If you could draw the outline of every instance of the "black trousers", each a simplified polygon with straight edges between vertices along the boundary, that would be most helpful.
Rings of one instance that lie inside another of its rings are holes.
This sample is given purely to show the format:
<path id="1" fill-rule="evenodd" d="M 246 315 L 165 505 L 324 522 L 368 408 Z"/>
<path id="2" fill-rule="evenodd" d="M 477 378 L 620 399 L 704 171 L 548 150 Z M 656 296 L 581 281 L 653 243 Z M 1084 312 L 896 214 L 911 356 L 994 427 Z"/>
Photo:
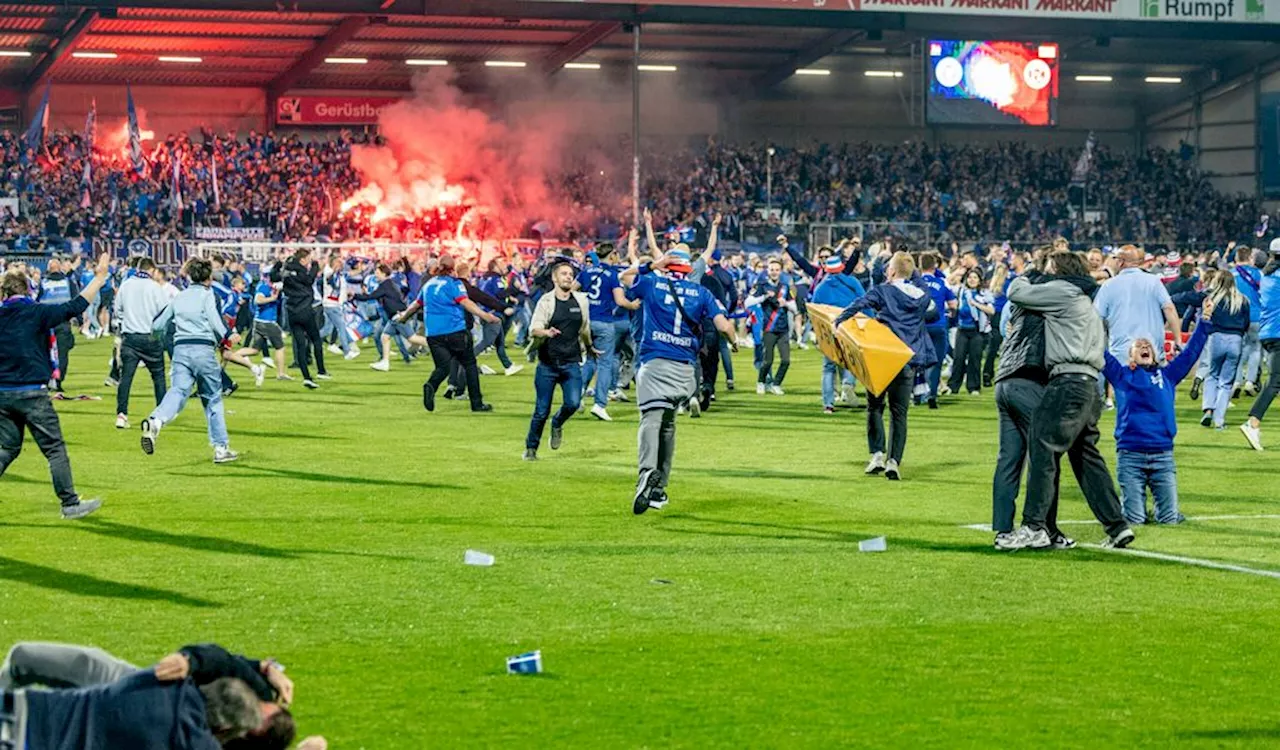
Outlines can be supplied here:
<path id="1" fill-rule="evenodd" d="M 1128 527 L 1112 477 L 1097 447 L 1099 436 L 1097 424 L 1102 410 L 1097 377 L 1072 373 L 1051 379 L 1032 421 L 1026 501 L 1022 521 L 1027 527 L 1049 530 L 1048 519 L 1057 499 L 1061 456 L 1065 453 L 1090 509 L 1109 535 L 1114 536 Z"/>
<path id="2" fill-rule="evenodd" d="M 758 382 L 775 385 L 781 385 L 789 368 L 790 362 L 790 340 L 788 334 L 767 332 L 762 335 L 763 358 L 760 369 Z M 770 377 L 773 364 L 775 347 L 778 351 L 780 362 L 777 372 Z"/>
<path id="3" fill-rule="evenodd" d="M 58 387 L 61 388 L 62 382 L 67 378 L 69 363 L 69 353 L 75 345 L 75 339 L 69 322 L 57 325 L 53 330 L 58 352 L 58 360 L 59 376 L 57 380 Z"/>
<path id="4" fill-rule="evenodd" d="M 1010 378 L 995 384 L 995 397 L 999 418 L 999 446 L 996 467 L 993 477 L 993 508 L 992 527 L 995 532 L 1013 532 L 1016 511 L 1016 502 L 1021 486 L 1022 475 L 1026 462 L 1034 415 L 1043 399 L 1045 386 L 1036 381 L 1020 378 Z M 1058 497 L 1056 492 L 1045 522 L 1049 533 L 1055 535 L 1060 533 L 1057 523 Z"/>
<path id="5" fill-rule="evenodd" d="M 980 376 L 983 355 L 987 342 L 987 334 L 979 332 L 975 329 L 960 329 L 956 330 L 956 342 L 949 385 L 952 393 L 960 393 L 961 377 L 965 378 L 965 386 L 969 392 L 982 390 Z"/>
<path id="6" fill-rule="evenodd" d="M 34 390 L 0 392 L 0 477 L 21 452 L 24 432 L 29 429 L 36 443 L 48 462 L 55 491 L 63 505 L 75 505 L 79 500 L 74 488 L 70 464 L 57 413 L 53 408 L 47 390 Z"/>
<path id="7" fill-rule="evenodd" d="M 327 374 L 324 362 L 324 349 L 316 314 L 311 307 L 306 308 L 290 310 L 289 323 L 292 336 L 294 357 L 304 379 L 311 380 L 309 367 L 308 352 L 313 352 L 318 373 Z"/>
<path id="8" fill-rule="evenodd" d="M 469 333 L 465 330 L 448 334 L 426 337 L 435 368 L 426 383 L 435 391 L 449 377 L 451 366 L 455 361 L 462 367 L 472 408 L 479 408 L 483 403 L 480 387 L 479 372 Z"/>
<path id="9" fill-rule="evenodd" d="M 712 327 L 710 331 L 704 331 L 701 346 L 699 350 L 700 392 L 704 408 L 708 405 L 710 395 L 714 394 L 720 366 L 720 333 Z"/>
<path id="10" fill-rule="evenodd" d="M 877 396 L 868 393 L 867 404 L 867 432 L 869 453 L 886 453 L 886 437 L 883 418 L 886 402 L 890 411 L 890 422 L 888 458 L 901 463 L 907 439 L 907 425 L 908 413 L 914 385 L 914 369 L 907 365 L 895 378 L 881 395 Z"/>
<path id="11" fill-rule="evenodd" d="M 1268 379 L 1265 385 L 1259 393 L 1248 415 L 1261 421 L 1274 399 L 1280 394 L 1280 339 L 1267 339 L 1261 342 L 1267 358 L 1269 373 Z"/>
<path id="12" fill-rule="evenodd" d="M 988 336 L 984 362 L 982 370 L 983 383 L 990 383 L 994 380 L 994 376 L 998 353 L 1004 339 L 999 322 L 999 316 L 993 316 L 992 329 Z"/>
<path id="13" fill-rule="evenodd" d="M 166 384 L 164 366 L 164 350 L 161 343 L 149 334 L 126 334 L 122 337 L 121 350 L 121 370 L 117 392 L 117 413 L 127 415 L 131 389 L 135 373 L 140 362 L 146 365 L 152 379 L 156 404 L 159 405 L 166 392 Z"/>

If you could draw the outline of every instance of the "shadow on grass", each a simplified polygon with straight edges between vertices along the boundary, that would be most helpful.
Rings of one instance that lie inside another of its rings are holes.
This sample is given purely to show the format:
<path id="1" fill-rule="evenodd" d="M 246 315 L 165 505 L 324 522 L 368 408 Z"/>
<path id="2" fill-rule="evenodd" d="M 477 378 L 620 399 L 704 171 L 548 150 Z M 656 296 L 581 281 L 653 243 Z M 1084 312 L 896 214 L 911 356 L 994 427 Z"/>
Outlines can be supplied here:
<path id="1" fill-rule="evenodd" d="M 322 483 L 401 487 L 424 489 L 443 489 L 454 490 L 467 489 L 461 485 L 340 475 L 309 472 L 271 467 L 255 466 L 241 462 L 221 465 L 217 473 L 201 472 L 172 471 L 166 472 L 173 476 L 204 478 L 231 473 L 236 473 Z"/>
<path id="2" fill-rule="evenodd" d="M 27 484 L 48 484 L 49 480 L 47 478 L 43 480 L 32 479 L 10 473 L 4 475 L 3 481 Z"/>
<path id="3" fill-rule="evenodd" d="M 237 429 L 233 432 L 235 437 L 245 437 L 277 439 L 312 440 L 334 441 L 342 439 L 331 435 L 295 433 L 274 431 L 270 432 L 262 431 L 250 431 Z M 175 432 L 190 432 L 203 434 L 207 432 L 206 428 L 193 426 L 185 429 L 181 427 L 174 427 Z"/>
<path id="4" fill-rule="evenodd" d="M 695 467 L 681 468 L 681 473 L 699 474 L 716 478 L 753 479 L 751 478 L 820 481 L 831 481 L 842 480 L 843 477 L 836 475 L 812 474 L 777 470 L 762 470 Z"/>
<path id="5" fill-rule="evenodd" d="M 0 556 L 0 580 L 7 580 L 76 595 L 164 602 L 191 607 L 206 608 L 221 607 L 219 603 L 185 595 L 181 593 L 139 585 L 122 583 L 99 578 L 80 573 L 70 572 L 24 562 Z"/>
<path id="6" fill-rule="evenodd" d="M 1178 736 L 1186 738 L 1220 740 L 1280 740 L 1280 726 L 1271 728 L 1259 727 L 1181 732 Z"/>

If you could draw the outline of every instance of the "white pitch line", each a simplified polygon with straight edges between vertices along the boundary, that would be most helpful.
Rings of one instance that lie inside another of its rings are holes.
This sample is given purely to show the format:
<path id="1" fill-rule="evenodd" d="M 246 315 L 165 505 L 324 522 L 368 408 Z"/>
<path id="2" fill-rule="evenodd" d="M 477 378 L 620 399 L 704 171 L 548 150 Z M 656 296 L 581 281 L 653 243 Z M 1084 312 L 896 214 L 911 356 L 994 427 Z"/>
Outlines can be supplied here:
<path id="1" fill-rule="evenodd" d="M 1106 552 L 1111 552 L 1146 558 L 1179 563 L 1206 568 L 1242 573 L 1280 579 L 1280 571 L 1265 570 L 1197 558 L 1127 548 L 1121 549 L 1108 548 L 1095 544 L 1085 544 L 1081 546 Z"/>
<path id="2" fill-rule="evenodd" d="M 1228 515 L 1197 516 L 1187 517 L 1186 520 L 1199 522 L 1214 521 L 1247 520 L 1280 520 L 1280 514 L 1230 514 Z M 1059 520 L 1058 525 L 1097 525 L 1097 520 Z M 969 524 L 960 526 L 962 528 L 983 531 L 992 531 L 990 524 Z"/>
<path id="3" fill-rule="evenodd" d="M 1204 559 L 1129 548 L 1118 549 L 1105 547 L 1101 545 L 1084 543 L 1080 546 L 1105 552 L 1114 553 L 1178 563 L 1211 569 L 1254 575 L 1276 579 L 1280 579 L 1280 571 L 1259 569 Z M 1227 515 L 1192 517 L 1187 520 L 1202 521 L 1265 519 L 1280 519 L 1280 514 L 1259 514 L 1257 515 Z M 961 528 L 990 532 L 993 528 L 988 524 L 961 525 Z M 1067 524 L 1095 524 L 1097 521 L 1059 521 L 1060 525 Z"/>

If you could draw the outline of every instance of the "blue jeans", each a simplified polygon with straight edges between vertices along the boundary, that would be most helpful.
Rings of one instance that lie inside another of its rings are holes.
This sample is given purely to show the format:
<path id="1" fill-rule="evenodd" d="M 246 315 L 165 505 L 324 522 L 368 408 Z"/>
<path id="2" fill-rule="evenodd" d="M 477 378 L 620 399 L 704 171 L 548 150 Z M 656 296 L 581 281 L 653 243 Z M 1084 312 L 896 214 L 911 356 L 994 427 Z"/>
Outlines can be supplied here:
<path id="1" fill-rule="evenodd" d="M 608 406 L 608 392 L 615 387 L 617 372 L 616 367 L 616 342 L 617 328 L 613 322 L 599 322 L 592 320 L 590 324 L 593 347 L 603 353 L 596 356 L 588 356 L 580 378 L 584 386 L 592 381 L 593 375 L 596 379 L 594 398 L 594 403 L 603 408 Z"/>
<path id="2" fill-rule="evenodd" d="M 1225 333 L 1215 333 L 1210 336 L 1207 348 L 1210 352 L 1210 370 L 1204 384 L 1202 410 L 1212 411 L 1214 427 L 1223 427 L 1225 420 L 1225 412 L 1232 394 L 1242 350 L 1243 337 L 1237 334 Z"/>
<path id="3" fill-rule="evenodd" d="M 516 305 L 515 324 L 517 328 L 517 334 L 514 342 L 517 347 L 523 348 L 527 342 L 529 337 L 529 327 L 531 322 L 533 300 L 526 300 Z"/>
<path id="4" fill-rule="evenodd" d="M 379 357 L 389 359 L 389 354 L 384 353 L 381 339 L 384 334 L 388 335 L 396 344 L 404 361 L 409 364 L 412 360 L 408 348 L 406 338 L 413 335 L 413 328 L 405 323 L 393 323 L 384 313 L 378 320 L 372 337 Z"/>
<path id="5" fill-rule="evenodd" d="M 175 346 L 172 356 L 170 379 L 171 384 L 163 399 L 150 416 L 164 425 L 175 419 L 185 406 L 194 386 L 204 403 L 210 443 L 214 446 L 226 446 L 229 440 L 225 420 L 222 393 L 222 372 L 212 345 L 179 344 Z"/>
<path id="6" fill-rule="evenodd" d="M 555 388 L 558 384 L 561 388 L 563 403 L 555 417 L 551 419 L 553 429 L 560 427 L 580 408 L 583 378 L 581 364 L 575 363 L 560 365 L 548 365 L 540 362 L 535 372 L 535 383 L 536 401 L 526 441 L 526 447 L 530 449 L 538 449 L 546 422 L 551 414 L 551 407 Z"/>
<path id="7" fill-rule="evenodd" d="M 822 391 L 822 401 L 824 407 L 834 407 L 837 376 L 843 372 L 842 381 L 844 385 L 854 386 L 855 380 L 853 375 L 847 371 L 843 371 L 835 362 L 824 357 L 821 385 Z"/>
<path id="8" fill-rule="evenodd" d="M 1259 337 L 1259 322 L 1252 322 L 1249 327 L 1243 339 L 1241 356 L 1239 366 L 1239 372 L 1235 382 L 1252 383 L 1257 384 L 1260 377 L 1260 373 L 1262 349 Z"/>
<path id="9" fill-rule="evenodd" d="M 948 329 L 944 327 L 929 327 L 927 330 L 933 345 L 937 361 L 935 365 L 929 368 L 927 376 L 929 388 L 929 399 L 936 399 L 940 385 L 943 362 L 948 352 L 949 344 Z"/>
<path id="10" fill-rule="evenodd" d="M 327 338 L 332 331 L 337 331 L 341 347 L 344 351 L 349 350 L 353 343 L 351 336 L 347 328 L 344 313 L 341 307 L 323 306 L 324 325 L 321 330 L 321 338 Z"/>
<path id="11" fill-rule="evenodd" d="M 1142 524 L 1146 522 L 1145 497 L 1149 487 L 1155 503 L 1156 518 L 1159 523 L 1177 523 L 1179 514 L 1176 478 L 1176 468 L 1172 451 L 1149 453 L 1119 450 L 1117 454 L 1117 478 L 1121 491 L 1124 516 L 1130 524 Z"/>
<path id="12" fill-rule="evenodd" d="M 624 310 L 621 317 L 614 322 L 615 337 L 613 381 L 616 389 L 621 381 L 620 372 L 624 349 L 629 348 L 634 354 L 635 348 L 633 343 L 631 322 L 629 317 Z"/>
<path id="13" fill-rule="evenodd" d="M 734 379 L 731 346 L 729 339 L 722 336 L 717 336 L 721 362 L 727 382 L 732 382 Z"/>

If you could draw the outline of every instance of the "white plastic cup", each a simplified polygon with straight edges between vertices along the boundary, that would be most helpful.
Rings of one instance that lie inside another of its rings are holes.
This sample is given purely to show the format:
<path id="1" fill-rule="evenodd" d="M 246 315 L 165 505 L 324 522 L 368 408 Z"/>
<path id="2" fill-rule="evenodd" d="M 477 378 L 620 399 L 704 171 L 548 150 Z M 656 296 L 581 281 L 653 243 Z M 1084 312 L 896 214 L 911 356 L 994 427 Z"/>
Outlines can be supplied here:
<path id="1" fill-rule="evenodd" d="M 488 567 L 494 565 L 495 561 L 494 556 L 479 551 L 468 549 L 464 555 L 464 563 L 467 565 Z"/>
<path id="2" fill-rule="evenodd" d="M 887 550 L 887 545 L 886 538 L 881 536 L 859 542 L 859 552 L 883 552 Z"/>

